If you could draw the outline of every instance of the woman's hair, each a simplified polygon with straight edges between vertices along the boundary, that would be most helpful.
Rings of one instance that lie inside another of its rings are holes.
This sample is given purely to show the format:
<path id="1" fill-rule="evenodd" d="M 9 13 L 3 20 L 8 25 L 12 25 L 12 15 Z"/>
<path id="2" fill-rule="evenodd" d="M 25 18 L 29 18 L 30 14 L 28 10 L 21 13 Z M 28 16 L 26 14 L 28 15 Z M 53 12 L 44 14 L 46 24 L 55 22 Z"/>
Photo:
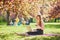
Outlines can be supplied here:
<path id="1" fill-rule="evenodd" d="M 40 25 L 38 26 L 42 27 L 42 31 L 44 29 L 44 25 L 43 20 L 41 15 L 38 15 L 36 16 L 40 18 L 37 19 L 38 23 L 37 21 L 38 24 L 36 25 Z"/>
<path id="2" fill-rule="evenodd" d="M 37 24 L 41 25 L 41 15 L 37 15 L 37 17 L 38 17 L 40 18 L 36 20 L 40 22 Z"/>
<path id="3" fill-rule="evenodd" d="M 41 16 L 42 15 L 38 15 L 36 16 L 40 18 L 39 20 L 41 20 Z"/>

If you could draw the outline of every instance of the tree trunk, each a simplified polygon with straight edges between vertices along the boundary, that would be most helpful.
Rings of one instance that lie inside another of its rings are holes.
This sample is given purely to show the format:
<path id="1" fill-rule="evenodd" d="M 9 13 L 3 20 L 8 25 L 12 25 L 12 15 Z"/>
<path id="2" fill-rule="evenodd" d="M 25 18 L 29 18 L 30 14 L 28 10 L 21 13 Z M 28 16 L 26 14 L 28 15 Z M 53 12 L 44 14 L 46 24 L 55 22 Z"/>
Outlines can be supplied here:
<path id="1" fill-rule="evenodd" d="M 10 25 L 9 17 L 10 15 L 9 11 L 7 11 L 7 25 Z"/>

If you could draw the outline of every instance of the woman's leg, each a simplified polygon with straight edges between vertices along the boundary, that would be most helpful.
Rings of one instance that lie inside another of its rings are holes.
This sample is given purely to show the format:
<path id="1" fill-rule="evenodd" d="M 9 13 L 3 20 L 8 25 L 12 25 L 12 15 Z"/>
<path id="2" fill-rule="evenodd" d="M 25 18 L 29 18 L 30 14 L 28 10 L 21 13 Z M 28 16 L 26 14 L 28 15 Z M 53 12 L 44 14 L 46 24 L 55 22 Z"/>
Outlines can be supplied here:
<path id="1" fill-rule="evenodd" d="M 28 35 L 42 35 L 43 34 L 43 30 L 39 29 L 36 30 L 38 31 L 32 32 L 27 32 Z"/>
<path id="2" fill-rule="evenodd" d="M 27 32 L 28 35 L 37 35 L 37 32 Z"/>
<path id="3" fill-rule="evenodd" d="M 37 29 L 38 34 L 43 34 L 43 30 L 39 29 Z"/>

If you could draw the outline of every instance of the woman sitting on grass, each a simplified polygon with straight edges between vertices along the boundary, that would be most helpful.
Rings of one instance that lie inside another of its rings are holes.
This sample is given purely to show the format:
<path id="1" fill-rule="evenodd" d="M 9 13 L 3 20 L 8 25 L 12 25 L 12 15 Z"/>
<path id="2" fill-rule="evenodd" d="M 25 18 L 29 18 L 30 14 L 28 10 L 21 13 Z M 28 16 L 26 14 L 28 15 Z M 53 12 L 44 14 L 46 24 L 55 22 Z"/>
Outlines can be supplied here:
<path id="1" fill-rule="evenodd" d="M 24 34 L 18 34 L 21 35 L 42 35 L 43 34 L 44 26 L 43 21 L 41 17 L 41 15 L 37 15 L 36 18 L 37 23 L 36 21 L 37 24 L 36 29 L 33 30 L 29 32 L 27 32 Z"/>
<path id="2" fill-rule="evenodd" d="M 41 21 L 43 21 L 40 15 L 37 15 L 36 18 L 37 24 L 36 29 L 31 31 L 32 32 L 27 32 L 28 35 L 39 35 L 43 34 L 44 26 L 43 22 Z"/>

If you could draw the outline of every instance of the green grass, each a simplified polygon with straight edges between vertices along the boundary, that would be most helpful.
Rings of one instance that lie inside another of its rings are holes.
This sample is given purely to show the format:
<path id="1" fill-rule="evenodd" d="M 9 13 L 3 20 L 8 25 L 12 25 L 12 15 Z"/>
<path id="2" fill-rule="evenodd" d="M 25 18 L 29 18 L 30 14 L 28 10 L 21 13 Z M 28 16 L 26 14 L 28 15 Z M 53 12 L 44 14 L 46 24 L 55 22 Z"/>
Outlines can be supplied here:
<path id="1" fill-rule="evenodd" d="M 49 37 L 47 36 L 33 36 L 31 37 L 19 36 L 13 33 L 15 33 L 15 32 L 19 33 L 23 33 L 27 31 L 26 26 L 27 25 L 14 26 L 1 25 L 0 26 L 0 40 L 54 40 L 52 39 L 57 40 L 59 40 L 60 38 L 60 37 L 56 36 Z M 56 34 L 60 34 L 60 25 L 59 24 L 55 25 L 50 24 L 46 25 L 48 24 L 45 25 L 44 34 L 52 34 L 50 33 Z M 32 24 L 30 25 L 33 29 L 34 28 L 36 27 L 34 23 L 30 23 Z"/>

